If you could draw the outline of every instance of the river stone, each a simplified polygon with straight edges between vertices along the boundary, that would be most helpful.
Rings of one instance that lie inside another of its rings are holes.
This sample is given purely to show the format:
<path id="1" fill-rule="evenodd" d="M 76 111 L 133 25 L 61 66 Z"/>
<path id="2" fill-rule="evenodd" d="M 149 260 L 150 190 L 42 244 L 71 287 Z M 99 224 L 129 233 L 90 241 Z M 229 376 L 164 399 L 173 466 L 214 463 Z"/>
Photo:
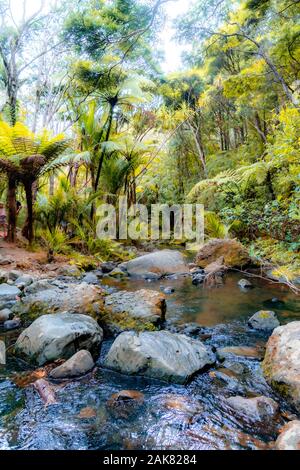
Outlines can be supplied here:
<path id="1" fill-rule="evenodd" d="M 37 292 L 53 288 L 52 284 L 47 280 L 39 280 L 32 283 L 32 284 L 24 288 L 24 294 L 27 295 L 38 293 Z"/>
<path id="2" fill-rule="evenodd" d="M 77 266 L 71 265 L 66 265 L 61 267 L 60 267 L 58 271 L 58 274 L 63 276 L 79 278 L 81 276 L 81 272 L 79 268 Z"/>
<path id="3" fill-rule="evenodd" d="M 279 326 L 280 324 L 275 312 L 271 311 L 263 310 L 261 310 L 257 312 L 249 319 L 248 324 L 251 327 L 258 330 L 273 330 Z"/>
<path id="4" fill-rule="evenodd" d="M 87 273 L 82 280 L 82 282 L 84 282 L 88 284 L 92 284 L 96 285 L 99 284 L 99 280 L 96 274 L 95 274 L 91 272 L 89 273 Z"/>
<path id="5" fill-rule="evenodd" d="M 286 398 L 300 411 L 300 321 L 295 321 L 283 326 L 277 327 L 273 332 L 267 343 L 265 358 L 262 364 L 264 375 L 268 383 Z"/>
<path id="6" fill-rule="evenodd" d="M 226 399 L 227 404 L 233 409 L 240 414 L 246 417 L 251 420 L 256 421 L 256 420 L 260 421 L 271 418 L 275 418 L 278 412 L 279 408 L 278 404 L 272 399 L 268 397 L 262 396 L 251 398 L 246 398 L 239 396 L 235 396 Z"/>
<path id="7" fill-rule="evenodd" d="M 14 284 L 17 287 L 21 290 L 22 290 L 26 287 L 31 285 L 33 283 L 33 279 L 31 276 L 27 275 L 23 275 L 19 277 L 18 277 Z"/>
<path id="8" fill-rule="evenodd" d="M 133 292 L 125 291 L 120 291 L 107 296 L 106 296 L 104 301 L 105 309 L 111 313 L 110 317 L 110 321 L 114 321 L 114 316 L 117 321 L 118 314 L 126 313 L 131 318 L 155 324 L 165 319 L 166 305 L 165 296 L 160 292 L 144 289 Z"/>
<path id="9" fill-rule="evenodd" d="M 252 283 L 247 279 L 240 279 L 238 282 L 239 287 L 242 289 L 250 289 L 254 287 Z"/>
<path id="10" fill-rule="evenodd" d="M 16 300 L 16 297 L 20 295 L 21 295 L 21 291 L 15 286 L 11 286 L 5 283 L 0 285 L 0 303 L 10 301 Z"/>
<path id="11" fill-rule="evenodd" d="M 110 273 L 109 271 L 109 276 L 112 277 L 119 278 L 126 277 L 128 275 L 126 271 L 123 270 L 118 267 L 115 267 Z"/>
<path id="12" fill-rule="evenodd" d="M 137 333 L 132 332 L 125 332 L 118 336 L 105 359 L 104 364 L 107 368 L 129 375 L 137 374 L 162 380 L 164 381 L 184 384 L 197 372 L 201 370 L 205 367 L 214 363 L 215 359 L 214 355 L 209 348 L 199 341 L 191 339 L 184 335 L 174 334 L 166 331 Z"/>
<path id="13" fill-rule="evenodd" d="M 79 284 L 68 284 L 65 289 L 61 290 L 60 288 L 52 286 L 52 288 L 40 291 L 33 294 L 27 295 L 13 307 L 13 312 L 21 317 L 25 321 L 29 321 L 33 320 L 39 316 L 44 314 L 62 312 L 79 313 L 91 315 L 94 315 L 94 304 L 101 300 L 102 288 L 95 286 L 83 283 Z"/>
<path id="14" fill-rule="evenodd" d="M 207 243 L 201 248 L 196 257 L 196 264 L 203 268 L 214 262 L 221 257 L 223 257 L 225 266 L 229 267 L 241 267 L 249 263 L 250 259 L 249 255 L 247 251 L 240 242 L 236 240 L 226 239 L 213 239 Z"/>
<path id="15" fill-rule="evenodd" d="M 12 313 L 10 309 L 4 308 L 6 309 L 1 310 L 0 313 L 0 323 L 3 323 L 10 319 L 12 317 Z"/>
<path id="16" fill-rule="evenodd" d="M 50 377 L 54 379 L 60 379 L 76 377 L 83 375 L 92 370 L 95 364 L 94 363 L 92 356 L 90 352 L 86 350 L 80 350 L 64 363 L 60 366 L 54 369 L 50 373 Z"/>
<path id="17" fill-rule="evenodd" d="M 22 272 L 14 270 L 8 272 L 8 279 L 13 280 L 11 281 L 15 281 L 22 276 Z"/>
<path id="18" fill-rule="evenodd" d="M 6 347 L 4 342 L 0 340 L 0 365 L 5 365 L 6 363 Z"/>
<path id="19" fill-rule="evenodd" d="M 4 322 L 4 326 L 3 324 L 5 330 L 12 330 L 20 328 L 22 325 L 21 319 L 17 317 L 15 317 L 11 320 L 8 320 Z"/>
<path id="20" fill-rule="evenodd" d="M 68 359 L 79 350 L 85 349 L 97 354 L 101 342 L 103 338 L 103 332 L 95 320 L 85 315 L 64 313 L 52 314 L 42 316 L 33 322 L 30 327 L 23 331 L 17 340 L 15 347 L 16 354 L 40 365 L 43 365 L 61 358 Z"/>
<path id="21" fill-rule="evenodd" d="M 117 266 L 117 264 L 113 262 L 106 262 L 101 264 L 101 269 L 104 274 L 107 274 L 114 270 Z"/>
<path id="22" fill-rule="evenodd" d="M 141 256 L 127 262 L 127 271 L 130 276 L 141 277 L 153 273 L 161 277 L 170 274 L 184 273 L 188 273 L 189 269 L 184 260 L 183 254 L 178 251 L 172 250 L 162 250 Z"/>
<path id="23" fill-rule="evenodd" d="M 256 359 L 260 360 L 263 359 L 263 354 L 261 350 L 255 347 L 243 346 L 228 346 L 230 347 L 217 348 L 217 358 L 221 361 L 228 359 L 231 359 L 235 357 L 242 357 L 248 359 Z"/>
<path id="24" fill-rule="evenodd" d="M 276 441 L 275 446 L 276 450 L 300 450 L 300 420 L 293 420 L 281 428 L 280 434 Z"/>

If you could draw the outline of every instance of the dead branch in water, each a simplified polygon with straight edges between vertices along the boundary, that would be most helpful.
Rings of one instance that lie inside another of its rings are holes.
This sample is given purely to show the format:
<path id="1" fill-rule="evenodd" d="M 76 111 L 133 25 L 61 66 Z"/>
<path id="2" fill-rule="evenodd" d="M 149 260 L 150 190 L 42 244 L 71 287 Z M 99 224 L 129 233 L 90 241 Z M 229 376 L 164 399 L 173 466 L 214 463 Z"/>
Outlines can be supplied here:
<path id="1" fill-rule="evenodd" d="M 33 385 L 35 389 L 36 389 L 44 403 L 46 407 L 53 404 L 57 404 L 57 402 L 54 391 L 49 382 L 44 379 L 38 379 Z"/>
<path id="2" fill-rule="evenodd" d="M 287 276 L 282 273 L 282 277 L 286 280 L 284 282 L 282 281 L 277 281 L 268 277 L 262 275 L 251 273 L 247 271 L 236 268 L 226 268 L 228 269 L 239 272 L 246 275 L 250 277 L 255 277 L 269 282 L 275 284 L 279 285 L 281 284 L 285 285 L 291 289 L 296 295 L 300 295 L 300 288 L 299 288 L 287 278 Z"/>

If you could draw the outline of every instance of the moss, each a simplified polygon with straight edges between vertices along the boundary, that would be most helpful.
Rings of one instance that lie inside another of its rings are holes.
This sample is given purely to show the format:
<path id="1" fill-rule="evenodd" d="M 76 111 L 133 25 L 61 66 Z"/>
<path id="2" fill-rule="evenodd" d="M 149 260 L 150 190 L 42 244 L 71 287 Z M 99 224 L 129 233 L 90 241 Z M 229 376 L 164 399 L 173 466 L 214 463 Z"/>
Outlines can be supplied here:
<path id="1" fill-rule="evenodd" d="M 258 316 L 259 318 L 266 319 L 270 317 L 270 313 L 271 312 L 267 311 L 262 310 L 262 312 L 261 310 Z"/>
<path id="2" fill-rule="evenodd" d="M 122 330 L 132 330 L 140 332 L 143 331 L 154 331 L 158 329 L 153 323 L 144 320 L 140 318 L 136 318 L 132 317 L 129 313 L 125 312 L 119 313 L 114 313 L 105 310 L 101 310 L 97 316 L 98 321 L 108 326 L 116 327 Z"/>
<path id="3" fill-rule="evenodd" d="M 23 325 L 26 326 L 30 325 L 34 321 L 41 316 L 46 314 L 55 313 L 49 309 L 49 304 L 40 302 L 34 303 L 29 304 L 31 305 L 27 305 L 21 302 L 20 302 L 13 308 L 13 312 L 20 317 Z"/>

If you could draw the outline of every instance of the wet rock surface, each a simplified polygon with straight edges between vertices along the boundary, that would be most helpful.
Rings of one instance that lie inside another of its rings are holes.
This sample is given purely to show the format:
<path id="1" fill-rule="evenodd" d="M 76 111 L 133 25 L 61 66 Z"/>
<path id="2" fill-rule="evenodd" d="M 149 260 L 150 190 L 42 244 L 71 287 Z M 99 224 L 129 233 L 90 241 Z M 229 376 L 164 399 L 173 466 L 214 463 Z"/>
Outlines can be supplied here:
<path id="1" fill-rule="evenodd" d="M 268 383 L 284 396 L 291 401 L 296 408 L 300 411 L 300 321 L 295 321 L 283 326 L 276 328 L 269 339 L 267 344 L 265 357 L 262 365 L 264 374 Z"/>
<path id="2" fill-rule="evenodd" d="M 112 315 L 126 312 L 131 318 L 142 320 L 156 324 L 160 321 L 163 321 L 165 317 L 166 307 L 165 296 L 157 291 L 143 289 L 135 292 L 123 291 L 116 292 L 110 295 L 106 296 L 104 301 L 105 307 Z"/>
<path id="3" fill-rule="evenodd" d="M 135 277 L 147 277 L 150 273 L 155 275 L 158 278 L 166 275 L 179 273 L 188 273 L 189 269 L 185 262 L 184 257 L 180 252 L 173 250 L 162 250 L 157 252 L 151 253 L 134 259 L 127 262 L 126 268 L 129 275 Z"/>
<path id="4" fill-rule="evenodd" d="M 272 399 L 264 396 L 255 397 L 251 398 L 246 398 L 239 396 L 231 397 L 226 400 L 227 404 L 236 412 L 247 417 L 249 419 L 254 421 L 258 420 L 261 421 L 274 418 L 278 415 L 279 408 L 278 404 Z"/>
<path id="5" fill-rule="evenodd" d="M 248 322 L 249 326 L 255 329 L 268 331 L 272 331 L 273 330 L 280 325 L 280 323 L 277 317 L 275 312 L 271 311 L 263 310 L 259 310 L 261 311 L 256 312 L 249 320 Z"/>
<path id="6" fill-rule="evenodd" d="M 59 314 L 51 314 L 42 316 L 33 322 L 30 327 L 23 331 L 17 340 L 15 347 L 15 353 L 19 356 L 29 361 L 42 365 L 60 358 L 69 358 L 80 349 L 86 349 L 94 353 L 98 351 L 103 338 L 103 332 L 95 320 L 85 315 L 65 313 Z"/>
<path id="7" fill-rule="evenodd" d="M 196 264 L 203 268 L 214 262 L 222 256 L 224 260 L 224 264 L 228 267 L 241 267 L 249 263 L 250 259 L 247 251 L 241 243 L 236 240 L 226 239 L 213 239 L 207 243 L 201 248 L 196 257 Z"/>
<path id="8" fill-rule="evenodd" d="M 44 314 L 67 311 L 73 313 L 89 314 L 94 315 L 94 304 L 101 301 L 102 290 L 98 287 L 84 283 L 76 284 L 68 283 L 70 284 L 53 285 L 49 288 L 47 281 L 46 283 L 29 286 L 35 288 L 33 293 L 25 296 L 14 306 L 13 311 L 16 315 L 20 316 L 23 321 L 27 323 Z"/>
<path id="9" fill-rule="evenodd" d="M 170 382 L 185 383 L 192 375 L 215 362 L 215 358 L 211 350 L 199 341 L 192 340 L 184 335 L 174 334 L 164 331 L 160 332 L 146 332 L 138 334 L 131 332 L 122 333 L 115 341 L 105 359 L 104 364 L 107 367 L 125 374 L 134 374 L 147 376 Z"/>
<path id="10" fill-rule="evenodd" d="M 286 424 L 281 430 L 280 435 L 276 441 L 275 446 L 276 450 L 286 450 L 291 451 L 300 450 L 300 420 L 295 420 Z"/>
<path id="11" fill-rule="evenodd" d="M 53 379 L 61 379 L 77 377 L 81 376 L 87 373 L 92 370 L 95 364 L 92 356 L 90 352 L 86 350 L 80 350 L 64 363 L 60 366 L 52 370 L 49 375 Z"/>

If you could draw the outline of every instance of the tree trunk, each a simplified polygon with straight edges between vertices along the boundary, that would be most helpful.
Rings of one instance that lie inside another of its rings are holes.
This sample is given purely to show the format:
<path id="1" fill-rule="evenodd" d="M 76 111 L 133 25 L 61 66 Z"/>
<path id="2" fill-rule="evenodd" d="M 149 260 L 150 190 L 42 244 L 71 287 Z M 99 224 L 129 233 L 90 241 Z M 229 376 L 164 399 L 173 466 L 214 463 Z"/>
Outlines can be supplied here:
<path id="1" fill-rule="evenodd" d="M 7 196 L 8 214 L 8 229 L 7 238 L 9 242 L 14 243 L 15 243 L 16 239 L 16 223 L 17 219 L 16 210 L 16 182 L 14 178 L 13 177 L 9 177 L 8 182 L 8 192 Z"/>
<path id="2" fill-rule="evenodd" d="M 25 189 L 27 206 L 27 238 L 31 246 L 34 238 L 33 225 L 33 198 L 32 187 L 33 185 L 31 181 L 30 182 L 26 182 L 24 185 Z"/>

